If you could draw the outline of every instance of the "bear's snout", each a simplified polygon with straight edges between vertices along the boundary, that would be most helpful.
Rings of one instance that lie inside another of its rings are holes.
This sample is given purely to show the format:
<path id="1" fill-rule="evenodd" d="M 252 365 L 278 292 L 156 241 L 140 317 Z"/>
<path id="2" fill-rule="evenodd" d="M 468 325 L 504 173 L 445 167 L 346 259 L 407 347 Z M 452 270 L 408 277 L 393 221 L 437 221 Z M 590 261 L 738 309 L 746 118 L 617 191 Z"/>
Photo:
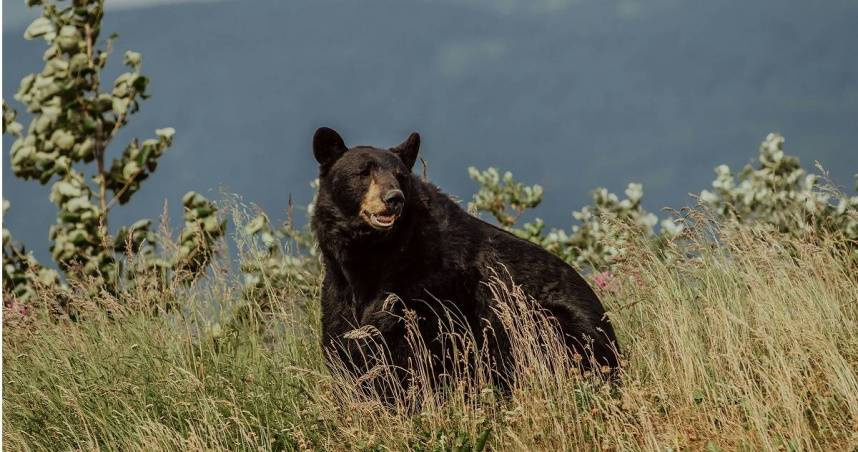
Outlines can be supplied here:
<path id="1" fill-rule="evenodd" d="M 399 189 L 397 184 L 380 178 L 372 178 L 370 184 L 361 204 L 361 210 L 360 215 L 369 225 L 376 229 L 385 230 L 391 228 L 401 214 L 405 199 L 404 193 Z"/>
<path id="2" fill-rule="evenodd" d="M 404 194 L 401 190 L 397 189 L 391 189 L 384 195 L 383 199 L 388 209 L 393 211 L 398 214 L 400 212 L 405 200 Z"/>

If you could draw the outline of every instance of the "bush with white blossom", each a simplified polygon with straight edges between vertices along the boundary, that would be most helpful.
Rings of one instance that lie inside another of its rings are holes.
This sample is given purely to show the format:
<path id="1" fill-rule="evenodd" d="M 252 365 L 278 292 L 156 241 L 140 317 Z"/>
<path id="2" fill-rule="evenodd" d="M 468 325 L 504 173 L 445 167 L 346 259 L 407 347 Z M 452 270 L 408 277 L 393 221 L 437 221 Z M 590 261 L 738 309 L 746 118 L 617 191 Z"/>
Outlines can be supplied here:
<path id="1" fill-rule="evenodd" d="M 569 231 L 553 228 L 547 231 L 544 221 L 539 218 L 517 226 L 518 218 L 527 210 L 539 205 L 543 197 L 543 189 L 538 185 L 526 186 L 514 180 L 510 171 L 501 176 L 495 167 L 480 171 L 472 167 L 468 174 L 481 185 L 468 208 L 473 212 L 489 212 L 503 228 L 518 236 L 535 242 L 570 263 L 582 268 L 608 269 L 622 253 L 622 246 L 627 240 L 630 229 L 616 227 L 617 223 L 631 225 L 641 233 L 655 237 L 654 228 L 659 222 L 658 216 L 643 209 L 641 202 L 643 198 L 643 186 L 637 183 L 628 183 L 623 200 L 603 187 L 596 189 L 592 194 L 593 203 L 571 214 L 577 223 L 572 225 Z M 661 222 L 660 234 L 674 236 L 681 232 L 683 226 L 666 219 Z"/>
<path id="2" fill-rule="evenodd" d="M 571 213 L 576 223 L 568 230 L 552 228 L 547 231 L 544 221 L 538 218 L 519 225 L 518 220 L 527 209 L 535 208 L 542 201 L 543 189 L 539 185 L 528 186 L 516 181 L 508 171 L 502 177 L 495 167 L 482 171 L 469 167 L 469 176 L 481 185 L 469 206 L 471 212 L 489 212 L 503 228 L 518 236 L 535 242 L 572 264 L 584 269 L 609 270 L 623 254 L 623 247 L 634 230 L 649 237 L 657 244 L 679 236 L 685 226 L 683 222 L 660 218 L 642 208 L 643 188 L 641 184 L 629 183 L 623 199 L 604 188 L 597 188 L 592 195 L 592 204 Z M 716 176 L 712 191 L 704 190 L 699 195 L 700 205 L 709 210 L 717 220 L 770 226 L 783 233 L 798 234 L 820 228 L 841 232 L 853 246 L 849 251 L 858 259 L 858 196 L 846 196 L 820 175 L 810 173 L 801 167 L 798 158 L 784 154 L 784 137 L 773 132 L 767 136 L 760 147 L 757 167 L 748 165 L 735 175 L 726 164 L 715 168 Z"/>
<path id="3" fill-rule="evenodd" d="M 719 165 L 715 170 L 717 177 L 712 184 L 712 191 L 703 190 L 698 198 L 702 204 L 710 208 L 721 217 L 735 219 L 743 223 L 763 223 L 771 225 L 781 232 L 791 234 L 800 234 L 820 228 L 842 232 L 846 238 L 854 242 L 858 239 L 858 196 L 847 196 L 835 188 L 825 177 L 808 172 L 802 168 L 798 158 L 784 154 L 784 136 L 771 132 L 760 146 L 757 166 L 747 165 L 735 175 L 727 165 Z M 825 174 L 820 165 L 816 165 L 819 170 Z"/>

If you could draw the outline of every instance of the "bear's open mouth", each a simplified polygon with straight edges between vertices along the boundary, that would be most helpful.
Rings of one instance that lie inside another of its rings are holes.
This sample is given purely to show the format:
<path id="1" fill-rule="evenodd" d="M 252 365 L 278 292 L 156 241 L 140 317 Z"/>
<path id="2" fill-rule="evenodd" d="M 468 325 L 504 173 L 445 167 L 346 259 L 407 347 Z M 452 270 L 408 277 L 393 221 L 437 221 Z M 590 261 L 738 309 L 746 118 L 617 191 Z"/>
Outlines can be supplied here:
<path id="1" fill-rule="evenodd" d="M 399 215 L 392 213 L 379 213 L 377 214 L 364 211 L 362 215 L 367 222 L 373 227 L 377 229 L 387 229 L 393 226 Z"/>

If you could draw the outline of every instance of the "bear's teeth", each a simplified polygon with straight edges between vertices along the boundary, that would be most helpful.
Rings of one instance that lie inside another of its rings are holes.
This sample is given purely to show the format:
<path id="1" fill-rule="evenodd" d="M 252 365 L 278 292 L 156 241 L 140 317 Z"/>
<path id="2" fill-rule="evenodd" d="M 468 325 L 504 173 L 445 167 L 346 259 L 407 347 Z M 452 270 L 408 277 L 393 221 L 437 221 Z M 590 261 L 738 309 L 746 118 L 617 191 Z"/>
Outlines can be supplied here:
<path id="1" fill-rule="evenodd" d="M 395 216 L 379 216 L 372 213 L 371 218 L 373 222 L 380 226 L 386 227 L 392 225 L 395 219 Z"/>

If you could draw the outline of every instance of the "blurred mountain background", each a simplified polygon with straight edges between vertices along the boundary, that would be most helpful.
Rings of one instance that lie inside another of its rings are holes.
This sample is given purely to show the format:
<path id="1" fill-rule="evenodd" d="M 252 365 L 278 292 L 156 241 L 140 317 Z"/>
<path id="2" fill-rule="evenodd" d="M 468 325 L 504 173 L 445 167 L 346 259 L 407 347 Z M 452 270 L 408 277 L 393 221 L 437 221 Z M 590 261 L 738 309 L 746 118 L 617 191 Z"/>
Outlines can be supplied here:
<path id="1" fill-rule="evenodd" d="M 807 2 L 793 0 L 693 2 L 685 0 L 475 0 L 467 1 L 369 0 L 243 0 L 224 1 L 108 0 L 103 35 L 119 32 L 110 76 L 118 75 L 122 52 L 129 49 L 142 52 L 152 95 L 112 147 L 117 154 L 133 135 L 148 139 L 159 127 L 176 127 L 175 143 L 131 203 L 112 213 L 113 224 L 128 224 L 141 217 L 158 218 L 167 199 L 172 219 L 181 218 L 180 196 L 191 189 L 218 200 L 221 189 L 263 207 L 275 220 L 284 218 L 290 193 L 298 205 L 310 202 L 316 169 L 309 145 L 313 131 L 322 124 L 337 129 L 349 144 L 396 145 L 412 131 L 420 131 L 429 178 L 465 202 L 476 189 L 465 168 L 495 166 L 513 171 L 520 181 L 544 185 L 545 201 L 535 212 L 550 225 L 568 227 L 572 211 L 588 203 L 590 191 L 600 185 L 620 194 L 630 180 L 643 183 L 647 210 L 692 204 L 688 194 L 709 187 L 715 166 L 724 162 L 736 170 L 756 157 L 758 143 L 772 130 L 785 134 L 787 153 L 799 156 L 807 169 L 820 160 L 837 183 L 851 191 L 858 166 L 858 0 Z M 7 163 L 10 140 L 4 138 L 3 195 L 13 206 L 3 221 L 17 239 L 31 247 L 41 262 L 50 263 L 48 229 L 55 221 L 56 209 L 48 200 L 48 187 L 14 178 Z M 40 70 L 44 41 L 26 41 L 20 36 L 34 15 L 21 0 L 3 0 L 3 98 L 23 113 L 12 99 L 22 76 Z"/>

